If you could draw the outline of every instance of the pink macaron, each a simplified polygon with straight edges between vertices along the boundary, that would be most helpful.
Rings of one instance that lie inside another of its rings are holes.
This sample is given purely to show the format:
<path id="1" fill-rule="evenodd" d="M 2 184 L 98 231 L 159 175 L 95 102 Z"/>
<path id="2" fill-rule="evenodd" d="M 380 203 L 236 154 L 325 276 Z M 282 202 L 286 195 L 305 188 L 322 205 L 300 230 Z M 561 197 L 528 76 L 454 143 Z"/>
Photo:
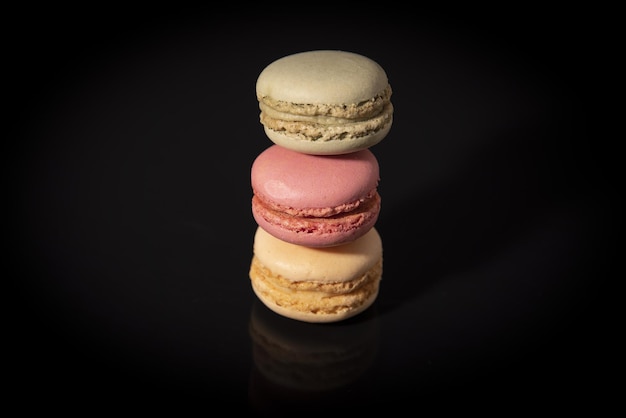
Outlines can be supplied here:
<path id="1" fill-rule="evenodd" d="M 329 247 L 353 241 L 367 233 L 374 226 L 379 216 L 381 199 L 377 191 L 379 179 L 379 165 L 373 153 L 367 149 L 347 154 L 327 156 L 304 154 L 274 144 L 257 156 L 251 167 L 251 182 L 253 191 L 252 210 L 254 218 L 259 226 L 278 239 L 294 244 L 312 247 Z"/>

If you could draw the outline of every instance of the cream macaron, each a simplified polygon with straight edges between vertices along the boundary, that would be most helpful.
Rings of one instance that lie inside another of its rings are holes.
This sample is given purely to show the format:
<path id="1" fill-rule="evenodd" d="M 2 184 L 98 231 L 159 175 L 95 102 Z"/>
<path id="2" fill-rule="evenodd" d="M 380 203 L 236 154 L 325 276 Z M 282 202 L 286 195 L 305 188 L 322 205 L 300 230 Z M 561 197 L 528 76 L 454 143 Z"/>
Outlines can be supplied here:
<path id="1" fill-rule="evenodd" d="M 378 63 L 367 57 L 351 52 L 335 50 L 315 50 L 288 55 L 273 62 L 263 69 L 256 82 L 256 93 L 260 109 L 260 121 L 269 139 L 278 145 L 302 153 L 321 155 L 332 155 L 348 153 L 368 148 L 380 142 L 389 133 L 393 119 L 393 107 L 390 100 L 392 91 L 385 71 Z"/>
<path id="2" fill-rule="evenodd" d="M 367 309 L 376 300 L 382 275 L 382 243 L 380 235 L 374 227 L 365 235 L 347 244 L 324 248 L 315 248 L 296 245 L 280 240 L 258 227 L 255 234 L 253 246 L 253 255 L 249 275 L 254 293 L 269 309 L 285 317 L 305 322 L 337 322 L 354 316 Z"/>

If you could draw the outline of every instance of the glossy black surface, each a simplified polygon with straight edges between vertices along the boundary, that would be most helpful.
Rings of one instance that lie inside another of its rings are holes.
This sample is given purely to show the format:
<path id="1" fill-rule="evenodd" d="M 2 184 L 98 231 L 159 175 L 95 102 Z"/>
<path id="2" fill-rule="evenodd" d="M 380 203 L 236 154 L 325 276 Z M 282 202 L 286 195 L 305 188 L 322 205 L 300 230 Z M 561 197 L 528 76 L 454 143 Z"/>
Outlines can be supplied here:
<path id="1" fill-rule="evenodd" d="M 20 45 L 10 47 L 16 88 L 9 123 L 16 148 L 10 150 L 10 210 L 10 259 L 17 266 L 10 278 L 19 288 L 4 295 L 18 304 L 9 321 L 16 334 L 8 341 L 18 372 L 10 376 L 15 392 L 34 402 L 65 406 L 87 401 L 93 410 L 130 404 L 145 409 L 193 406 L 210 415 L 219 407 L 259 413 L 337 408 L 359 412 L 375 407 L 435 404 L 445 408 L 469 401 L 483 407 L 506 401 L 509 409 L 545 402 L 586 402 L 603 366 L 596 321 L 602 272 L 609 256 L 604 247 L 611 213 L 594 151 L 589 148 L 587 86 L 580 82 L 583 70 L 576 63 L 589 52 L 583 38 L 568 21 L 526 13 L 493 20 L 480 14 L 428 14 L 410 19 L 399 12 L 346 19 L 344 15 L 309 17 L 266 15 L 244 18 L 187 10 L 147 14 L 103 11 L 74 19 L 42 13 L 24 22 Z M 368 312 L 343 324 L 313 325 L 286 320 L 264 309 L 250 289 L 248 274 L 255 225 L 250 209 L 249 169 L 254 158 L 270 144 L 258 122 L 255 79 L 268 63 L 289 53 L 325 48 L 350 50 L 371 57 L 385 68 L 394 91 L 395 120 L 390 135 L 372 149 L 380 163 L 382 210 L 377 226 L 384 243 L 384 272 L 379 299 Z"/>

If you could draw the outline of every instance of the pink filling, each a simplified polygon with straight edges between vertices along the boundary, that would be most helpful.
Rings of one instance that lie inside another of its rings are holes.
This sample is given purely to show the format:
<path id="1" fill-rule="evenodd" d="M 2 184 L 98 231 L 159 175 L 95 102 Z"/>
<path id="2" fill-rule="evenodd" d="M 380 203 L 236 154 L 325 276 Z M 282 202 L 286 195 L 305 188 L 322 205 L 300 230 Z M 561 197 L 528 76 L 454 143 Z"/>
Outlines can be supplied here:
<path id="1" fill-rule="evenodd" d="M 255 196 L 259 201 L 263 200 L 263 203 L 258 203 L 265 207 L 265 210 L 269 210 L 296 217 L 315 218 L 327 218 L 355 211 L 360 207 L 366 205 L 374 199 L 376 199 L 378 189 L 374 188 L 365 197 L 352 202 L 342 204 L 334 207 L 316 208 L 297 208 L 270 202 L 258 195 Z"/>
<path id="2" fill-rule="evenodd" d="M 332 208 L 317 208 L 303 209 L 287 208 L 262 202 L 258 196 L 253 196 L 252 203 L 252 209 L 255 216 L 270 225 L 298 233 L 309 233 L 324 234 L 350 231 L 375 222 L 380 210 L 380 197 L 375 189 L 365 198 L 349 204 L 342 205 Z"/>

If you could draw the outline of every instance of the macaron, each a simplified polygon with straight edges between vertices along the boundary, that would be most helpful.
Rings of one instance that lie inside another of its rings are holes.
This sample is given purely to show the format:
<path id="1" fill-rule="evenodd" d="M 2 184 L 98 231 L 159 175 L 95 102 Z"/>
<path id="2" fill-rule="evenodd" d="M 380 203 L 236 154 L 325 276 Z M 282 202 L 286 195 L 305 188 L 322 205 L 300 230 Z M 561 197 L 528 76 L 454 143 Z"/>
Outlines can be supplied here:
<path id="1" fill-rule="evenodd" d="M 333 155 L 353 152 L 371 147 L 387 136 L 393 122 L 392 90 L 385 71 L 377 62 L 360 54 L 337 50 L 315 50 L 288 55 L 273 62 L 263 69 L 256 82 L 256 93 L 260 109 L 260 121 L 268 138 L 275 143 L 298 152 L 321 155 Z"/>
<path id="2" fill-rule="evenodd" d="M 347 154 L 323 156 L 300 153 L 277 145 L 272 145 L 257 156 L 251 166 L 252 204 L 252 214 L 258 225 L 270 234 L 281 240 L 294 244 L 312 247 L 327 247 L 350 242 L 366 234 L 376 224 L 381 206 L 381 199 L 377 190 L 379 179 L 379 166 L 376 158 L 370 150 L 366 149 Z"/>
<path id="3" fill-rule="evenodd" d="M 354 316 L 364 311 L 373 304 L 378 295 L 383 265 L 381 237 L 375 228 L 370 229 L 366 234 L 358 239 L 343 245 L 324 248 L 314 248 L 291 244 L 276 238 L 257 226 L 253 244 L 253 255 L 249 272 L 252 288 L 259 300 L 271 310 L 285 317 L 305 322 L 320 323 L 337 322 Z"/>

